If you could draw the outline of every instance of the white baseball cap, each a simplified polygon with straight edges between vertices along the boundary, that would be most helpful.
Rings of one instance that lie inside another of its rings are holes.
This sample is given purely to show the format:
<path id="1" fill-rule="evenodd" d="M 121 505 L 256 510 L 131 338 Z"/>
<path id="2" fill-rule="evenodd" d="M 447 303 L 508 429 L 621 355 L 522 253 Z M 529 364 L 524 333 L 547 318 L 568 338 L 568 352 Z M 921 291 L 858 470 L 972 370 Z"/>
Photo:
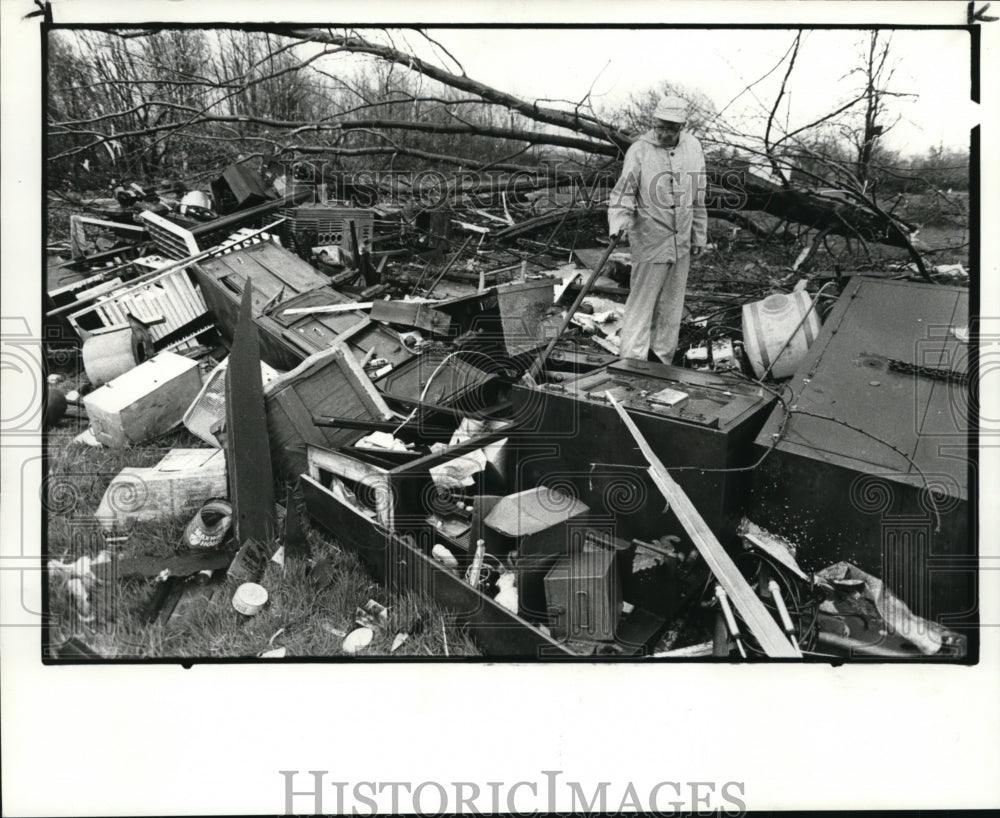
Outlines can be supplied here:
<path id="1" fill-rule="evenodd" d="M 684 123 L 688 117 L 688 105 L 686 101 L 680 97 L 676 96 L 666 96 L 660 102 L 655 110 L 653 115 L 656 119 L 673 122 Z"/>

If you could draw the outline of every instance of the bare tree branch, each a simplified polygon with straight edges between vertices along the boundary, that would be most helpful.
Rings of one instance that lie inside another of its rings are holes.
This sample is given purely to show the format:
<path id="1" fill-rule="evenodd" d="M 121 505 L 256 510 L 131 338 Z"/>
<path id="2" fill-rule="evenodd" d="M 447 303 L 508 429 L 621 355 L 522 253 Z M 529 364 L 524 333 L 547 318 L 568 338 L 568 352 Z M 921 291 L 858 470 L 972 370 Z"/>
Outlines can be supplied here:
<path id="1" fill-rule="evenodd" d="M 801 38 L 801 30 L 796 35 L 786 71 L 769 116 L 764 136 L 765 151 L 775 173 L 783 182 L 784 186 L 789 186 L 789 181 L 775 159 L 770 141 L 770 135 L 776 113 L 784 94 L 787 82 L 792 72 L 796 59 Z"/>
<path id="2" fill-rule="evenodd" d="M 372 55 L 410 69 L 450 87 L 476 94 L 486 102 L 506 107 L 534 120 L 576 131 L 600 140 L 612 139 L 614 144 L 623 149 L 630 145 L 631 140 L 628 134 L 609 128 L 601 128 L 584 117 L 531 103 L 465 76 L 459 76 L 432 65 L 411 54 L 365 40 L 313 29 L 292 29 L 288 35 L 304 39 L 309 38 L 335 45 L 347 51 Z"/>

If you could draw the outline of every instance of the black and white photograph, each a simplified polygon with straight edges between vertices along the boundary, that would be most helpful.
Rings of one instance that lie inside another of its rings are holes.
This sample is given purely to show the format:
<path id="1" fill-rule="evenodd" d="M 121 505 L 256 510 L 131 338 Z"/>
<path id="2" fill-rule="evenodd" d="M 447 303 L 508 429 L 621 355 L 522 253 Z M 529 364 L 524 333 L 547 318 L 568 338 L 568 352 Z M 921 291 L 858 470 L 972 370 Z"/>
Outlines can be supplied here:
<path id="1" fill-rule="evenodd" d="M 996 21 L 985 3 L 670 3 L 490 14 L 443 4 L 331 9 L 321 4 L 11 3 L 3 8 L 3 606 L 4 757 L 27 742 L 18 770 L 45 756 L 96 801 L 19 780 L 13 814 L 586 812 L 997 806 L 995 780 L 997 709 L 996 389 L 990 386 L 1000 338 L 995 277 Z M 89 741 L 137 775 L 118 790 L 87 780 Z M 187 770 L 194 789 L 147 781 L 155 769 Z M 825 797 L 829 764 L 847 791 Z M 959 790 L 935 799 L 949 774 Z M 869 755 L 873 730 L 885 755 Z"/>

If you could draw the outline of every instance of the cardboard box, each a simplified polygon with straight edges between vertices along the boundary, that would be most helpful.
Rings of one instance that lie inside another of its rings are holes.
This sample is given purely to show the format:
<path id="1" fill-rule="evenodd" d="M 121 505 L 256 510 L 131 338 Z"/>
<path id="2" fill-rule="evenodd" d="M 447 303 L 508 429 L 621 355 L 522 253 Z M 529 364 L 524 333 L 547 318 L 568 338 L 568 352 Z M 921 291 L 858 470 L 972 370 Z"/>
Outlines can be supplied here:
<path id="1" fill-rule="evenodd" d="M 153 358 L 118 377 L 85 397 L 84 402 L 95 437 L 105 446 L 118 447 L 141 443 L 163 433 L 179 423 L 188 407 L 197 396 L 202 385 L 197 362 L 184 356 L 169 352 L 161 352 Z"/>

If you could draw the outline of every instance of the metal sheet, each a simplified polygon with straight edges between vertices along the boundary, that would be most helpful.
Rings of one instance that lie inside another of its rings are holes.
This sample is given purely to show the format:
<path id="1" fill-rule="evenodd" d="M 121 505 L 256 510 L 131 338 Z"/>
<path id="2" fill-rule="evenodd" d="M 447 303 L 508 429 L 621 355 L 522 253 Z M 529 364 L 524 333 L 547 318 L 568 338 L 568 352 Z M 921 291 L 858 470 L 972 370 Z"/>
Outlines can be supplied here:
<path id="1" fill-rule="evenodd" d="M 961 288 L 855 277 L 851 280 L 793 379 L 789 406 L 817 417 L 793 413 L 785 424 L 785 436 L 754 475 L 754 521 L 799 543 L 798 560 L 808 571 L 845 559 L 885 580 L 889 588 L 917 613 L 928 618 L 950 618 L 956 628 L 975 620 L 975 522 L 968 503 L 968 385 L 889 368 L 889 360 L 953 372 L 960 376 L 968 370 L 967 349 L 951 334 L 952 327 L 968 325 L 968 292 Z M 760 454 L 769 449 L 785 415 L 780 407 L 773 413 L 755 441 Z"/>
<path id="2" fill-rule="evenodd" d="M 888 359 L 964 372 L 967 364 L 948 328 L 968 323 L 967 291 L 957 288 L 855 277 L 848 286 L 816 342 L 790 383 L 794 395 L 790 403 L 798 410 L 818 416 L 795 415 L 788 421 L 782 446 L 797 446 L 829 454 L 849 468 L 891 470 L 904 474 L 914 471 L 903 454 L 913 459 L 922 436 L 931 435 L 962 439 L 966 430 L 963 412 L 947 412 L 946 405 L 968 409 L 960 386 L 888 369 Z M 777 408 L 757 439 L 760 445 L 768 444 L 781 423 L 783 412 Z M 942 464 L 935 457 L 918 463 L 921 469 L 933 471 Z M 928 415 L 931 397 L 936 391 L 934 412 Z M 930 454 L 926 445 L 920 452 Z"/>

